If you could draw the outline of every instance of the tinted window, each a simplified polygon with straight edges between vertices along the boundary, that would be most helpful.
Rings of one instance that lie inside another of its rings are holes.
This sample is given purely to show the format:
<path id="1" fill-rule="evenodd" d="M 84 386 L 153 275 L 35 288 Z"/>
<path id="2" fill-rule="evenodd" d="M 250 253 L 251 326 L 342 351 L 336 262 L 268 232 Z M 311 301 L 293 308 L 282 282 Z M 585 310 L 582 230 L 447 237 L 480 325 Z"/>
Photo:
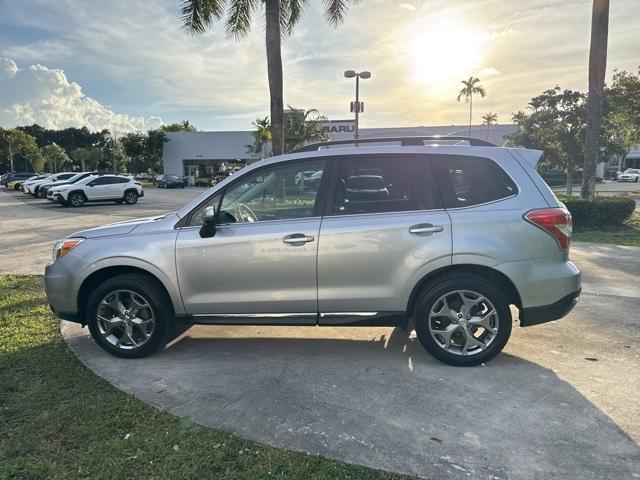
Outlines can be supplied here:
<path id="1" fill-rule="evenodd" d="M 113 181 L 113 177 L 100 177 L 90 182 L 90 185 L 98 186 L 99 185 L 106 185 L 114 183 Z"/>
<path id="2" fill-rule="evenodd" d="M 434 165 L 438 174 L 438 178 L 446 208 L 451 208 L 475 205 L 491 202 L 512 196 L 517 193 L 517 187 L 503 169 L 493 161 L 487 158 L 471 156 L 442 155 L 434 158 Z"/>
<path id="3" fill-rule="evenodd" d="M 248 174 L 230 185 L 225 191 L 220 208 L 219 217 L 221 223 L 248 222 L 302 218 L 314 216 L 315 203 L 326 163 L 324 160 L 307 162 L 289 162 L 285 164 L 261 169 L 256 172 Z"/>
<path id="4" fill-rule="evenodd" d="M 436 198 L 430 199 L 435 192 L 429 187 L 425 173 L 427 166 L 423 158 L 413 155 L 395 155 L 387 157 L 364 155 L 343 158 L 340 162 L 333 213 L 337 215 L 388 212 L 396 212 L 420 210 L 438 207 Z"/>
<path id="5" fill-rule="evenodd" d="M 130 179 L 122 177 L 112 177 L 112 182 L 110 183 L 122 184 L 127 183 L 131 180 Z"/>

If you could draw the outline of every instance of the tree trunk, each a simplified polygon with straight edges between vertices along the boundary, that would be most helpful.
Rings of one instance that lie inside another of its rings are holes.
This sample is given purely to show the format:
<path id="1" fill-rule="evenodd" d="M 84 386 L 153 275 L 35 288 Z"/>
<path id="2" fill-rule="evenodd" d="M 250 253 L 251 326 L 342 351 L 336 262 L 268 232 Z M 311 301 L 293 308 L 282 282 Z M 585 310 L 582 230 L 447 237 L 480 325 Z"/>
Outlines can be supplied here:
<path id="1" fill-rule="evenodd" d="M 472 101 L 473 95 L 470 95 L 469 100 L 469 112 L 470 110 L 469 117 L 469 123 L 468 136 L 471 137 L 471 133 L 472 115 Z"/>
<path id="2" fill-rule="evenodd" d="M 283 153 L 284 145 L 284 121 L 283 98 L 283 80 L 281 50 L 280 13 L 280 0 L 266 0 L 265 8 L 266 26 L 266 47 L 268 70 L 268 76 L 270 95 L 270 108 L 272 140 L 272 155 L 279 155 Z"/>
<path id="3" fill-rule="evenodd" d="M 587 122 L 582 192 L 582 197 L 586 199 L 592 199 L 595 191 L 595 179 L 596 167 L 599 156 L 599 141 L 601 125 L 602 102 L 606 68 L 609 12 L 609 0 L 593 0 L 590 53 L 589 58 L 589 91 L 587 107 Z"/>
<path id="4" fill-rule="evenodd" d="M 8 140 L 9 157 L 10 163 L 10 171 L 12 172 L 16 171 L 14 169 L 14 161 L 13 156 L 11 139 L 9 137 Z"/>
<path id="5" fill-rule="evenodd" d="M 573 164 L 568 164 L 567 167 L 567 177 L 566 194 L 567 196 L 571 196 L 573 191 L 573 185 L 574 169 Z"/>

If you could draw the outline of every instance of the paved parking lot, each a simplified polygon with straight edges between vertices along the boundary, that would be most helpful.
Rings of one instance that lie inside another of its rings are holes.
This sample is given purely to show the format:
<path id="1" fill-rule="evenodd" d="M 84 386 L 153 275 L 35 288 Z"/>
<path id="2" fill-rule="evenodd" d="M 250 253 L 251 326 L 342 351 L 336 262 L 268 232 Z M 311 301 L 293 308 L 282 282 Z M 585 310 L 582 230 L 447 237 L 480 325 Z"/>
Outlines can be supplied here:
<path id="1" fill-rule="evenodd" d="M 454 368 L 436 362 L 423 351 L 414 335 L 388 328 L 240 327 L 193 327 L 165 350 L 143 360 L 127 361 L 105 355 L 79 326 L 63 322 L 63 333 L 68 343 L 87 366 L 118 387 L 168 411 L 269 444 L 430 479 L 640 479 L 640 315 L 640 248 L 575 244 L 571 255 L 584 272 L 584 293 L 576 309 L 564 320 L 525 329 L 516 328 L 504 354 L 482 368 Z M 0 190 L 0 273 L 41 273 L 55 239 L 80 228 L 173 210 L 203 190 L 161 191 L 150 189 L 136 207 L 105 205 L 73 210 L 47 205 Z"/>
<path id="2" fill-rule="evenodd" d="M 7 191 L 4 187 L 0 187 L 0 265 L 0 273 L 43 274 L 46 263 L 50 260 L 53 244 L 59 239 L 78 230 L 130 219 L 158 215 L 176 210 L 204 191 L 204 188 L 168 189 L 145 188 L 145 197 L 140 198 L 136 205 L 118 205 L 113 202 L 89 203 L 80 208 L 65 207 L 47 200 L 37 199 L 24 193 Z"/>

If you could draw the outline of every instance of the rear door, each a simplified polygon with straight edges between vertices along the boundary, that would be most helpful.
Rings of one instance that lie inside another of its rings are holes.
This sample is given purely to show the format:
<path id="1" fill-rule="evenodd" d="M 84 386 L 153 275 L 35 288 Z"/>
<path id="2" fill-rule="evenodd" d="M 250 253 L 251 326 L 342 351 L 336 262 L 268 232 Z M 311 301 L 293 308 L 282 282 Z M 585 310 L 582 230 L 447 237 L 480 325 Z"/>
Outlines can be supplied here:
<path id="1" fill-rule="evenodd" d="M 318 255 L 318 289 L 320 324 L 336 324 L 353 322 L 352 318 L 405 312 L 412 287 L 427 273 L 450 264 L 452 251 L 451 224 L 448 214 L 444 211 L 429 160 L 423 156 L 415 154 L 371 155 L 350 155 L 339 159 L 336 178 L 328 195 L 328 205 L 322 221 Z"/>

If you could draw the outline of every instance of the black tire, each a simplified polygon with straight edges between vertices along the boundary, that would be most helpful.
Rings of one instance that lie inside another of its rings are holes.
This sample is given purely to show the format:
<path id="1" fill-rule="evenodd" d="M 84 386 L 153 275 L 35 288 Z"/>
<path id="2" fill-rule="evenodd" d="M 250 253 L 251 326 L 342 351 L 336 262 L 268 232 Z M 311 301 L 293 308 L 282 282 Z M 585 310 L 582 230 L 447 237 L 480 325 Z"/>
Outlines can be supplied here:
<path id="1" fill-rule="evenodd" d="M 42 190 L 43 189 L 39 189 L 41 188 L 37 189 L 36 196 L 38 198 L 46 198 L 46 196 Z"/>
<path id="2" fill-rule="evenodd" d="M 470 274 L 450 274 L 428 284 L 422 291 L 414 308 L 413 317 L 415 321 L 417 337 L 425 349 L 436 359 L 453 366 L 474 366 L 487 362 L 496 356 L 502 351 L 510 336 L 512 327 L 512 318 L 509 303 L 503 294 L 495 285 L 481 277 Z M 429 314 L 437 301 L 444 295 L 459 290 L 467 290 L 476 292 L 486 298 L 494 307 L 499 319 L 498 331 L 493 339 L 485 349 L 474 354 L 464 355 L 445 350 L 432 336 L 429 329 Z"/>
<path id="3" fill-rule="evenodd" d="M 103 282 L 92 292 L 87 303 L 85 316 L 91 335 L 98 345 L 109 353 L 122 358 L 140 358 L 148 355 L 160 348 L 177 336 L 176 332 L 181 330 L 175 324 L 172 305 L 164 290 L 156 279 L 144 274 L 122 274 L 114 277 Z M 97 317 L 98 305 L 105 296 L 116 290 L 127 290 L 135 292 L 142 296 L 150 305 L 154 313 L 155 321 L 153 330 L 148 340 L 138 348 L 124 349 L 114 346 L 104 337 L 100 331 Z"/>
<path id="4" fill-rule="evenodd" d="M 139 195 L 138 194 L 135 190 L 130 190 L 126 191 L 123 198 L 124 202 L 128 205 L 132 205 L 137 203 Z"/>
<path id="5" fill-rule="evenodd" d="M 79 208 L 77 207 L 82 207 L 86 201 L 86 199 L 83 193 L 79 192 L 72 192 L 68 197 L 67 204 L 72 207 Z"/>

